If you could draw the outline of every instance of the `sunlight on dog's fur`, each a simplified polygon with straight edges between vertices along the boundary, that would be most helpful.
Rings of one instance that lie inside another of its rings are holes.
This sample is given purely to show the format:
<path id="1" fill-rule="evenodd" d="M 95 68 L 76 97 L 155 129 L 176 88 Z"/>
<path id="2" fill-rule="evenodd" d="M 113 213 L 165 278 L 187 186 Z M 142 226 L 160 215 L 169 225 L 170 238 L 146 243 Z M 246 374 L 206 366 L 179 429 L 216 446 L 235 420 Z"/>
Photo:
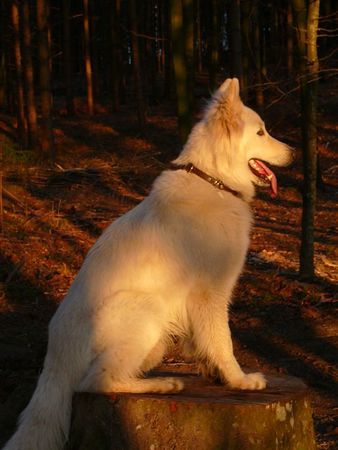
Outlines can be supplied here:
<path id="1" fill-rule="evenodd" d="M 182 152 L 175 162 L 178 166 L 190 163 L 209 175 L 220 180 L 239 195 L 222 191 L 197 175 L 181 170 L 166 170 L 156 180 L 149 196 L 135 208 L 114 222 L 103 234 L 90 251 L 68 294 L 50 323 L 48 351 L 38 385 L 30 403 L 22 414 L 18 431 L 6 445 L 4 450 L 60 450 L 67 438 L 70 420 L 72 395 L 74 391 L 107 392 L 161 393 L 176 392 L 184 388 L 182 381 L 174 378 L 145 378 L 144 373 L 160 363 L 170 338 L 174 334 L 186 339 L 197 360 L 205 364 L 207 373 L 215 373 L 230 389 L 264 389 L 267 383 L 261 373 L 245 374 L 235 359 L 228 322 L 228 308 L 234 286 L 241 272 L 248 247 L 252 216 L 249 203 L 253 199 L 256 184 L 271 184 L 274 191 L 278 188 L 274 175 L 262 161 L 283 167 L 292 161 L 292 149 L 268 135 L 262 120 L 255 112 L 244 106 L 239 97 L 238 79 L 227 79 L 215 93 L 202 119 L 194 128 Z"/>

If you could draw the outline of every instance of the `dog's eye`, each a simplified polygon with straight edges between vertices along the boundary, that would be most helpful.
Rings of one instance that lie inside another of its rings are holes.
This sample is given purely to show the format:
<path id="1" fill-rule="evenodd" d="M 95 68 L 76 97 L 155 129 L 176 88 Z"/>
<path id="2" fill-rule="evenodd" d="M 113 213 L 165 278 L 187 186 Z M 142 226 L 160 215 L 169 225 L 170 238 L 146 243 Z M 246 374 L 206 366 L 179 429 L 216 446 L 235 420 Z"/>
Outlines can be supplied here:
<path id="1" fill-rule="evenodd" d="M 264 130 L 261 128 L 257 133 L 257 135 L 262 136 L 264 135 Z"/>

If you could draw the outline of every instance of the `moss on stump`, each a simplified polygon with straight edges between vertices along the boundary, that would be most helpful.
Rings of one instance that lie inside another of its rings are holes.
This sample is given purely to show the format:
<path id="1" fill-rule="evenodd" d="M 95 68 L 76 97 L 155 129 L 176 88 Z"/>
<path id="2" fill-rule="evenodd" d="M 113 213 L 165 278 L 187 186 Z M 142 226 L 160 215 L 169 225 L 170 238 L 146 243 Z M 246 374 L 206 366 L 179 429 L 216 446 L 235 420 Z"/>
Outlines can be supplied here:
<path id="1" fill-rule="evenodd" d="M 244 392 L 229 390 L 219 385 L 212 385 L 197 375 L 178 373 L 184 380 L 186 387 L 183 393 L 172 395 L 138 394 L 100 394 L 78 393 L 73 398 L 73 414 L 69 442 L 66 450 L 172 450 L 275 450 L 315 450 L 315 443 L 311 408 L 306 392 L 306 387 L 301 380 L 288 376 L 278 377 L 272 376 L 268 377 L 268 388 L 263 391 L 248 391 Z"/>

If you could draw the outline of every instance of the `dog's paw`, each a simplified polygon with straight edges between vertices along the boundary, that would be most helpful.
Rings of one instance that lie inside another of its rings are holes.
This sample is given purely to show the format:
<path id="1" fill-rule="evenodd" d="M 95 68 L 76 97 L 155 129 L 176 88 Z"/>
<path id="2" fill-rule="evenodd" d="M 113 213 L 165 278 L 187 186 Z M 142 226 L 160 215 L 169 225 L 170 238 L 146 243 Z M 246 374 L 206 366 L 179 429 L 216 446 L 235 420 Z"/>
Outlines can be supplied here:
<path id="1" fill-rule="evenodd" d="M 242 390 L 261 390 L 265 388 L 267 383 L 266 379 L 262 373 L 256 372 L 257 373 L 244 374 L 243 377 L 235 381 L 230 383 L 231 388 Z"/>
<path id="2" fill-rule="evenodd" d="M 168 377 L 167 379 L 166 377 L 167 387 L 167 392 L 179 392 L 184 389 L 184 384 L 180 379 L 172 377 Z"/>

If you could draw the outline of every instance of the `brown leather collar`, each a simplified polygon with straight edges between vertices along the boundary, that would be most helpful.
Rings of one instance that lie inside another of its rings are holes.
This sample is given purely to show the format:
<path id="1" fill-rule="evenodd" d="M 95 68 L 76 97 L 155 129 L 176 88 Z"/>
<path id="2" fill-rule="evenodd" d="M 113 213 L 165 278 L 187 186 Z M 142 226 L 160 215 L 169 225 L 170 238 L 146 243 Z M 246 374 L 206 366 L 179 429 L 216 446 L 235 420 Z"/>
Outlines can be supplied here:
<path id="1" fill-rule="evenodd" d="M 227 186 L 220 180 L 209 175 L 196 167 L 191 163 L 185 164 L 187 165 L 180 165 L 171 163 L 170 168 L 172 170 L 184 170 L 188 173 L 192 173 L 198 176 L 220 190 L 229 192 L 235 196 L 239 198 L 243 198 L 239 192 L 232 189 Z"/>

